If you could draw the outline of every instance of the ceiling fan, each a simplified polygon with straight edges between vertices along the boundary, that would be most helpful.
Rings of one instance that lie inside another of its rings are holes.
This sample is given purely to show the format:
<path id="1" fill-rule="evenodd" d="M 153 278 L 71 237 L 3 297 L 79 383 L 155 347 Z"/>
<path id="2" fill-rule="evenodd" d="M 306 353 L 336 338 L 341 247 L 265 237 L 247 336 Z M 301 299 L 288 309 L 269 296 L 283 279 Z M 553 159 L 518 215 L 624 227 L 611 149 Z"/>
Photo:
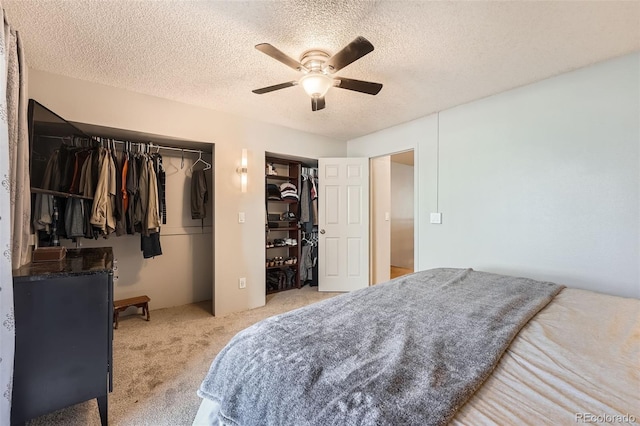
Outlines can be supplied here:
<path id="1" fill-rule="evenodd" d="M 341 50 L 332 56 L 323 50 L 316 49 L 305 51 L 301 56 L 300 61 L 294 60 L 272 45 L 267 43 L 259 44 L 255 46 L 258 50 L 294 69 L 303 73 L 301 79 L 253 90 L 252 93 L 262 94 L 297 85 L 301 85 L 307 94 L 311 97 L 312 105 L 312 111 L 317 111 L 325 108 L 325 95 L 331 87 L 336 87 L 368 94 L 375 95 L 382 89 L 383 85 L 379 83 L 352 79 L 332 75 L 374 50 L 373 46 L 367 39 L 359 36 Z"/>

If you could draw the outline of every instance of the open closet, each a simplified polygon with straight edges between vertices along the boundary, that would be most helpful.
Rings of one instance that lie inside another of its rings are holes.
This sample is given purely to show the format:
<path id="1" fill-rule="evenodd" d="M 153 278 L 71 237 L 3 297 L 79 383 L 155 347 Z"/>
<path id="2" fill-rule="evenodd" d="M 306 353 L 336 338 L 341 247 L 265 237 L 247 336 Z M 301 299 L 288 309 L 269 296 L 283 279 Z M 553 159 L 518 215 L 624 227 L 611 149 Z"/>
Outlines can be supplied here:
<path id="1" fill-rule="evenodd" d="M 319 199 L 317 166 L 303 166 L 301 174 L 300 203 L 301 247 L 300 279 L 303 284 L 308 284 L 311 286 L 318 286 L 318 199 Z"/>
<path id="2" fill-rule="evenodd" d="M 32 99 L 29 104 L 32 204 L 32 222 L 37 246 L 92 247 L 112 247 L 114 259 L 114 298 L 119 299 L 145 294 L 151 298 L 151 310 L 212 299 L 213 257 L 213 144 L 178 139 L 129 130 L 109 128 L 93 124 L 69 122 Z M 96 205 L 104 195 L 115 199 L 116 215 L 106 215 L 107 206 L 101 208 Z M 112 181 L 101 181 L 99 174 L 101 161 L 110 166 Z M 99 185 L 107 185 L 107 191 Z"/>
<path id="3" fill-rule="evenodd" d="M 311 160 L 289 159 L 268 153 L 265 159 L 265 202 L 266 294 L 302 287 L 303 285 L 318 286 L 318 219 L 317 165 Z"/>

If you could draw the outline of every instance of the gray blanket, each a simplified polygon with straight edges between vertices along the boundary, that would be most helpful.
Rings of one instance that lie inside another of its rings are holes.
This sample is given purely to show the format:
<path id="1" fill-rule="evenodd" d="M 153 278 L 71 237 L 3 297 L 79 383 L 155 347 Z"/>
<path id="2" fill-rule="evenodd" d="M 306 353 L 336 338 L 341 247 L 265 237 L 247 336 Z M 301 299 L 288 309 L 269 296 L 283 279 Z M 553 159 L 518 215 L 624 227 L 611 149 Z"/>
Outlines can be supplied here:
<path id="1" fill-rule="evenodd" d="M 557 284 L 460 269 L 435 269 L 417 273 L 266 319 L 237 334 L 215 359 L 198 392 L 199 396 L 215 401 L 220 404 L 219 416 L 222 424 L 241 425 L 445 425 L 489 375 L 512 340 L 523 326 L 563 288 Z"/>

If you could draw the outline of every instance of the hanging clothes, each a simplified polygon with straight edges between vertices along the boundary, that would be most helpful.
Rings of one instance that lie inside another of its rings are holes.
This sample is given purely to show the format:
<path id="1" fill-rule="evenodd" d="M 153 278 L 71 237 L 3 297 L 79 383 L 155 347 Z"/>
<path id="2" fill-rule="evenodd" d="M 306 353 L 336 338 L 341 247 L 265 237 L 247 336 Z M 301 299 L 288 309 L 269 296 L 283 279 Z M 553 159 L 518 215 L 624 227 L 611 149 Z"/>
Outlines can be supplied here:
<path id="1" fill-rule="evenodd" d="M 42 230 L 48 233 L 53 220 L 53 195 L 37 193 L 35 198 L 33 218 L 32 220 L 35 231 Z M 52 182 L 56 177 L 59 150 L 56 150 L 50 158 L 47 164 L 40 187 L 41 188 L 46 190 L 51 189 Z"/>
<path id="2" fill-rule="evenodd" d="M 300 202 L 300 220 L 303 230 L 308 233 L 312 231 L 314 226 L 318 226 L 318 204 L 317 179 L 315 169 L 309 169 L 305 169 L 305 173 L 308 170 L 309 174 L 303 174 L 303 179 L 299 194 Z"/>
<path id="3" fill-rule="evenodd" d="M 192 219 L 202 219 L 206 218 L 206 204 L 208 200 L 208 189 L 205 175 L 203 170 L 194 170 L 192 175 L 191 188 L 191 215 Z"/>
<path id="4" fill-rule="evenodd" d="M 71 183 L 68 192 L 74 194 L 80 193 L 81 189 L 81 184 L 82 170 L 91 154 L 92 151 L 88 149 L 82 149 L 75 152 L 75 160 L 73 169 L 73 175 Z"/>
<path id="5" fill-rule="evenodd" d="M 90 197 L 94 197 L 94 190 L 96 182 L 93 181 L 93 177 L 92 168 L 94 165 L 93 157 L 98 155 L 98 149 L 91 149 L 88 156 L 82 165 L 80 175 L 78 190 L 79 193 L 85 196 Z"/>
<path id="6" fill-rule="evenodd" d="M 115 204 L 115 195 L 117 191 L 115 165 L 109 149 L 102 149 L 100 155 L 102 160 L 92 208 L 91 224 L 99 229 L 103 236 L 107 236 L 115 230 L 115 224 L 116 220 L 114 216 Z"/>
<path id="7" fill-rule="evenodd" d="M 158 208 L 159 212 L 160 220 L 162 224 L 166 224 L 167 217 L 166 200 L 166 174 L 162 162 L 162 156 L 157 153 L 152 155 L 154 170 L 157 179 L 158 199 Z"/>
<path id="8" fill-rule="evenodd" d="M 148 206 L 149 177 L 148 172 L 148 168 L 146 164 L 146 156 L 142 155 L 138 156 L 139 163 L 138 174 L 138 196 L 136 200 L 135 207 L 134 224 L 135 222 L 135 230 L 142 234 L 146 234 L 146 210 Z"/>
<path id="9" fill-rule="evenodd" d="M 128 203 L 126 217 L 127 215 L 127 233 L 132 235 L 135 234 L 136 228 L 136 206 L 139 201 L 139 167 L 140 163 L 139 158 L 130 155 L 128 163 L 128 170 L 126 184 Z"/>
<path id="10" fill-rule="evenodd" d="M 123 202 L 123 210 L 125 217 L 128 210 L 129 199 L 127 189 L 128 175 L 129 157 L 129 153 L 126 152 L 123 159 L 122 172 L 122 180 L 120 189 L 121 195 Z"/>
<path id="11" fill-rule="evenodd" d="M 61 192 L 66 192 L 69 188 L 71 181 L 71 176 L 68 175 L 73 173 L 73 169 L 70 173 L 68 168 L 71 168 L 71 157 L 74 155 L 70 152 L 70 148 L 66 145 L 62 144 L 59 149 L 58 158 L 58 164 L 59 180 L 55 186 L 50 189 Z"/>
<path id="12" fill-rule="evenodd" d="M 309 179 L 305 176 L 303 176 L 303 179 L 300 194 L 300 221 L 303 223 L 310 222 L 310 206 L 311 200 Z"/>
<path id="13" fill-rule="evenodd" d="M 312 246 L 308 245 L 303 245 L 301 253 L 301 258 L 299 263 L 300 277 L 301 282 L 312 279 L 312 270 L 313 266 L 312 253 Z"/>
<path id="14" fill-rule="evenodd" d="M 313 227 L 312 216 L 312 210 L 311 187 L 310 178 L 305 176 L 301 187 L 300 200 L 300 221 L 302 225 L 304 231 L 311 232 Z"/>
<path id="15" fill-rule="evenodd" d="M 162 255 L 162 251 L 160 243 L 160 232 L 154 232 L 147 235 L 141 235 L 141 250 L 145 259 L 149 258 L 153 258 L 156 256 Z"/>
<path id="16" fill-rule="evenodd" d="M 313 226 L 318 226 L 318 193 L 317 188 L 318 182 L 316 177 L 311 178 L 311 194 L 312 204 L 311 202 L 312 208 L 312 222 Z"/>
<path id="17" fill-rule="evenodd" d="M 80 237 L 90 238 L 107 237 L 114 233 L 118 235 L 141 233 L 141 250 L 145 259 L 163 254 L 160 243 L 160 230 L 162 225 L 167 223 L 166 173 L 164 169 L 162 156 L 158 153 L 139 152 L 134 155 L 130 150 L 130 143 L 125 142 L 125 148 L 119 152 L 115 147 L 116 141 L 95 137 L 89 140 L 76 137 L 72 141 L 68 137 L 54 152 L 47 163 L 41 188 L 82 196 L 82 198 L 72 196 L 67 198 L 54 195 L 36 194 L 33 219 L 34 229 L 48 232 L 50 241 L 57 240 L 58 236 L 73 239 Z M 193 171 L 192 208 L 194 218 L 205 219 L 207 214 L 208 190 L 204 170 Z M 86 142 L 100 143 L 100 146 L 89 147 Z M 149 149 L 149 144 L 138 144 L 139 148 Z M 199 158 L 207 167 L 212 166 Z"/>
<path id="18" fill-rule="evenodd" d="M 148 189 L 147 200 L 146 225 L 145 235 L 159 230 L 160 224 L 160 220 L 158 200 L 158 183 L 156 174 L 154 169 L 153 162 L 150 157 L 147 157 L 146 167 L 147 167 L 149 190 Z"/>
<path id="19" fill-rule="evenodd" d="M 158 204 L 158 192 L 157 179 L 152 158 L 146 154 L 142 154 L 135 159 L 140 161 L 130 162 L 130 165 L 135 164 L 129 171 L 136 168 L 138 173 L 138 186 L 137 197 L 133 198 L 135 200 L 134 227 L 141 233 L 140 246 L 144 258 L 152 258 L 156 256 L 162 255 L 160 240 L 160 224 Z M 128 203 L 131 204 L 131 197 Z"/>
<path id="20" fill-rule="evenodd" d="M 53 219 L 53 196 L 51 195 L 37 193 L 35 200 L 34 207 L 33 226 L 36 231 L 42 230 L 48 233 Z"/>
<path id="21" fill-rule="evenodd" d="M 121 236 L 127 233 L 127 218 L 125 206 L 126 196 L 126 171 L 125 167 L 127 154 L 124 152 L 119 152 L 116 156 L 116 185 L 117 189 L 116 194 L 116 227 L 115 232 L 117 236 Z"/>
<path id="22" fill-rule="evenodd" d="M 123 231 L 120 229 L 119 222 L 121 222 L 122 201 L 120 192 L 121 182 L 121 156 L 115 149 L 115 144 L 112 144 L 111 148 L 109 151 L 113 165 L 114 178 L 113 198 L 114 202 L 113 206 L 114 208 L 113 212 L 114 222 L 114 232 L 118 235 L 122 235 Z"/>
<path id="23" fill-rule="evenodd" d="M 65 224 L 66 238 L 73 239 L 85 236 L 84 209 L 84 200 L 76 198 L 69 198 L 65 207 Z"/>

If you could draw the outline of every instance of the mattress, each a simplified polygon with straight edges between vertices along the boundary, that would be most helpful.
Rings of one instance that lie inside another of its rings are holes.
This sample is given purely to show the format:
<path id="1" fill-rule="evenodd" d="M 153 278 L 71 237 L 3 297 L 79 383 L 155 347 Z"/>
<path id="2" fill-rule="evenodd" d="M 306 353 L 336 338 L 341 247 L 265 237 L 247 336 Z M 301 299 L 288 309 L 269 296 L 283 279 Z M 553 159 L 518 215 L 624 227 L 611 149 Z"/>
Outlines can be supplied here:
<path id="1" fill-rule="evenodd" d="M 549 424 L 577 424 L 640 423 L 640 301 L 575 289 L 566 288 L 522 329 L 505 353 L 491 376 L 466 404 L 459 410 L 451 424 L 460 425 L 528 424 L 532 425 Z"/>
<path id="2" fill-rule="evenodd" d="M 458 411 L 450 424 L 456 425 L 555 424 L 579 424 L 636 423 L 640 421 L 640 301 L 574 289 L 564 289 L 521 330 L 504 354 L 491 375 L 468 401 Z M 217 413 L 219 406 L 213 401 L 204 398 L 193 425 L 220 425 Z"/>

